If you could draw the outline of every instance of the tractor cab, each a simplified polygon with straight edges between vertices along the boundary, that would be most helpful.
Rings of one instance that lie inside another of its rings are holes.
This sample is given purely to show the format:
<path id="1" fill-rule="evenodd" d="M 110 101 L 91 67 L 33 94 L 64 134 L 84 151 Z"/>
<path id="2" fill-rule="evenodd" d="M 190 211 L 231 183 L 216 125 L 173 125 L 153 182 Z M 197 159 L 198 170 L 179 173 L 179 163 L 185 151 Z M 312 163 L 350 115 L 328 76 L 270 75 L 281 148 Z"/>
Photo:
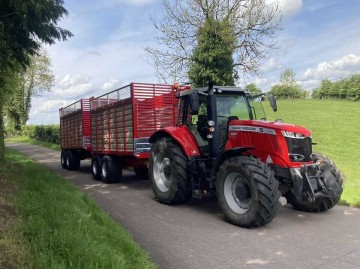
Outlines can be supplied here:
<path id="1" fill-rule="evenodd" d="M 182 119 L 181 124 L 187 126 L 196 139 L 200 151 L 203 156 L 209 156 L 209 141 L 213 140 L 217 140 L 219 153 L 223 152 L 228 139 L 229 123 L 234 120 L 266 120 L 265 112 L 262 104 L 263 94 L 253 96 L 243 89 L 239 87 L 219 86 L 214 86 L 210 91 L 209 88 L 197 88 L 185 91 L 179 93 L 180 101 L 179 119 Z M 271 105 L 276 112 L 276 101 L 271 96 Z M 208 113 L 209 110 L 213 113 Z"/>

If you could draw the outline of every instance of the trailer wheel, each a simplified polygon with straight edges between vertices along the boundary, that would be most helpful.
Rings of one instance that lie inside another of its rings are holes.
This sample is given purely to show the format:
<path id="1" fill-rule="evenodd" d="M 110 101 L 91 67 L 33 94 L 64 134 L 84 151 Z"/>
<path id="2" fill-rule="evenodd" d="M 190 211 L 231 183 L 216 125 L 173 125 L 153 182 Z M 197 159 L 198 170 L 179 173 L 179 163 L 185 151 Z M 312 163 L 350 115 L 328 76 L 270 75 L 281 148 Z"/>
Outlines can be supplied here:
<path id="1" fill-rule="evenodd" d="M 94 155 L 92 158 L 91 167 L 92 165 L 92 171 L 93 179 L 97 181 L 101 181 L 101 157 L 97 155 Z"/>
<path id="2" fill-rule="evenodd" d="M 61 152 L 61 164 L 62 168 L 67 169 L 66 158 L 67 151 L 63 150 Z"/>
<path id="3" fill-rule="evenodd" d="M 149 176 L 149 171 L 147 167 L 145 166 L 141 167 L 135 167 L 133 168 L 135 173 L 138 178 L 143 179 L 147 179 Z"/>
<path id="4" fill-rule="evenodd" d="M 306 200 L 304 201 L 297 201 L 295 197 L 290 190 L 285 196 L 288 203 L 292 205 L 295 210 L 303 211 L 308 212 L 323 212 L 328 210 L 334 207 L 339 201 L 341 197 L 343 190 L 343 179 L 341 175 L 334 162 L 330 160 L 325 156 L 319 153 L 313 153 L 313 161 L 315 162 L 318 160 L 325 160 L 329 162 L 330 166 L 330 170 L 336 181 L 339 187 L 338 196 L 336 197 L 320 197 L 315 199 L 315 202 L 311 203 Z"/>
<path id="5" fill-rule="evenodd" d="M 279 199 L 281 194 L 278 189 L 278 181 L 274 178 L 274 174 L 271 170 L 268 165 L 255 158 L 247 156 L 241 156 L 227 159 L 220 167 L 217 175 L 216 188 L 218 202 L 224 213 L 227 220 L 236 225 L 244 227 L 251 227 L 260 226 L 269 223 L 275 217 L 280 204 Z"/>
<path id="6" fill-rule="evenodd" d="M 80 159 L 76 152 L 72 150 L 68 150 L 66 154 L 66 166 L 68 170 L 78 170 L 80 166 Z"/>
<path id="7" fill-rule="evenodd" d="M 106 155 L 105 155 L 102 160 L 101 167 L 101 178 L 104 183 L 114 183 L 120 180 L 122 175 L 122 169 L 121 164 L 118 158 L 112 156 Z"/>
<path id="8" fill-rule="evenodd" d="M 179 204 L 187 202 L 191 197 L 191 191 L 189 182 L 187 178 L 187 158 L 180 147 L 173 142 L 171 138 L 162 138 L 153 145 L 150 153 L 149 164 L 149 176 L 155 197 L 160 202 L 166 204 Z"/>

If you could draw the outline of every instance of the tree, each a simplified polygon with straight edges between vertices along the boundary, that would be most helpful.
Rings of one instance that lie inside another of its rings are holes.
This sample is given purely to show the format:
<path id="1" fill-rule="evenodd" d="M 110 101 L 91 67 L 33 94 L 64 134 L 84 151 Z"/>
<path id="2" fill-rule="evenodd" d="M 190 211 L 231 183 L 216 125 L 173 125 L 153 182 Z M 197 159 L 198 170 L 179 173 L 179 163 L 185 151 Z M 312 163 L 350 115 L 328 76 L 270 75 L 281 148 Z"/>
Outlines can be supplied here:
<path id="1" fill-rule="evenodd" d="M 289 68 L 286 68 L 280 75 L 280 84 L 286 86 L 296 86 L 297 84 L 296 79 L 296 75 L 294 70 Z"/>
<path id="2" fill-rule="evenodd" d="M 69 31 L 58 27 L 57 23 L 60 18 L 68 14 L 66 9 L 63 6 L 63 0 L 45 0 L 27 1 L 9 0 L 0 2 L 0 162 L 4 157 L 4 136 L 3 113 L 3 107 L 6 93 L 4 89 L 7 75 L 13 72 L 14 68 L 19 65 L 25 68 L 29 65 L 31 56 L 35 55 L 37 51 L 40 47 L 41 43 L 52 44 L 57 40 L 65 40 L 73 35 Z"/>
<path id="3" fill-rule="evenodd" d="M 251 83 L 245 86 L 247 87 L 245 87 L 249 92 L 249 93 L 253 95 L 259 94 L 263 91 L 258 87 L 257 87 L 255 83 Z"/>
<path id="4" fill-rule="evenodd" d="M 206 28 L 209 21 L 216 21 L 221 24 L 226 22 L 235 39 L 235 45 L 231 53 L 233 60 L 232 67 L 235 74 L 241 73 L 248 74 L 256 74 L 259 70 L 261 62 L 267 55 L 270 50 L 276 47 L 276 43 L 273 38 L 280 28 L 280 10 L 277 3 L 266 5 L 264 0 L 176 0 L 172 1 L 168 0 L 163 0 L 163 7 L 164 15 L 161 21 L 152 20 L 159 34 L 155 38 L 159 46 L 153 47 L 149 46 L 145 49 L 149 54 L 150 58 L 150 62 L 154 65 L 156 74 L 159 79 L 166 82 L 170 78 L 173 80 L 186 80 L 192 61 L 197 59 L 192 56 L 196 47 L 202 46 L 199 41 L 200 34 L 200 29 Z M 217 27 L 218 23 L 213 25 Z"/>
<path id="5" fill-rule="evenodd" d="M 306 94 L 300 87 L 296 82 L 295 73 L 292 69 L 286 68 L 280 75 L 279 84 L 274 85 L 271 89 L 270 91 L 277 99 L 301 98 L 306 96 Z"/>
<path id="6" fill-rule="evenodd" d="M 29 114 L 31 107 L 31 100 L 33 96 L 39 96 L 42 92 L 50 90 L 54 83 L 54 77 L 50 68 L 51 67 L 51 63 L 46 51 L 42 49 L 36 55 L 30 56 L 30 60 L 28 68 L 19 72 L 14 74 L 14 81 L 17 81 L 17 84 L 13 86 L 13 92 L 12 97 L 6 104 L 6 114 L 8 122 L 10 122 L 14 131 L 20 131 L 21 126 L 25 125 L 29 118 Z"/>
<path id="7" fill-rule="evenodd" d="M 191 83 L 194 87 L 202 87 L 208 85 L 209 81 L 211 81 L 217 85 L 234 85 L 233 66 L 233 60 L 232 55 L 236 42 L 236 38 L 235 38 L 227 20 L 220 22 L 210 18 L 205 23 L 199 30 L 198 44 L 193 53 L 189 72 L 189 76 Z"/>

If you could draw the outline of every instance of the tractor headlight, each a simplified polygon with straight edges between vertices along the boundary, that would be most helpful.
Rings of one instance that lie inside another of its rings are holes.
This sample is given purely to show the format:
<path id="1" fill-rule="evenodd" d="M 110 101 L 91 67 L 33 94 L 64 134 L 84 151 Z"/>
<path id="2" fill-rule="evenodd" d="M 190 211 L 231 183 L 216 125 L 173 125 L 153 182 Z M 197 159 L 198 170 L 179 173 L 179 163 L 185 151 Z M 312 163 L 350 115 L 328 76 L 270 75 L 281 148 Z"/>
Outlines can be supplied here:
<path id="1" fill-rule="evenodd" d="M 281 131 L 284 137 L 292 138 L 303 139 L 306 137 L 302 134 L 293 132 L 286 131 L 282 130 L 284 131 Z"/>
<path id="2" fill-rule="evenodd" d="M 209 122 L 208 120 L 208 124 L 211 128 L 212 127 L 215 125 L 215 122 L 211 120 Z"/>

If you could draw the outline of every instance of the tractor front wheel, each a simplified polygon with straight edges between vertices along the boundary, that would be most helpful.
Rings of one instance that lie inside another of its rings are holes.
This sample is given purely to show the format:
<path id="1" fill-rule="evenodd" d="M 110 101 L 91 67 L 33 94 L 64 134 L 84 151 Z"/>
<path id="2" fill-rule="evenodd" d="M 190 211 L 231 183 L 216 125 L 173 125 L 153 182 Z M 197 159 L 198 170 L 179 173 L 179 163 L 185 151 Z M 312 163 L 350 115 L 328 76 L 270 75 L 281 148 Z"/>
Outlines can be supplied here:
<path id="1" fill-rule="evenodd" d="M 149 161 L 149 175 L 153 191 L 156 199 L 160 202 L 166 204 L 179 204 L 187 202 L 191 197 L 191 191 L 189 182 L 187 178 L 187 158 L 180 147 L 173 142 L 171 138 L 162 138 L 155 143 L 151 149 Z"/>
<path id="2" fill-rule="evenodd" d="M 218 202 L 224 213 L 227 220 L 236 225 L 243 227 L 254 227 L 263 225 L 269 223 L 275 217 L 280 204 L 279 199 L 281 194 L 278 189 L 278 181 L 274 178 L 274 174 L 271 170 L 268 165 L 255 158 L 248 156 L 241 156 L 227 159 L 220 167 L 217 175 L 216 188 Z"/>
<path id="3" fill-rule="evenodd" d="M 338 196 L 332 197 L 320 197 L 316 198 L 314 202 L 310 202 L 307 200 L 298 201 L 290 190 L 285 196 L 288 203 L 292 205 L 295 210 L 303 211 L 308 212 L 323 212 L 328 210 L 334 207 L 339 201 L 341 197 L 343 190 L 343 179 L 341 175 L 334 162 L 330 160 L 325 156 L 319 153 L 314 153 L 313 158 L 314 164 L 319 160 L 323 160 L 328 162 L 330 166 L 330 171 L 335 179 L 336 183 L 338 186 Z"/>

